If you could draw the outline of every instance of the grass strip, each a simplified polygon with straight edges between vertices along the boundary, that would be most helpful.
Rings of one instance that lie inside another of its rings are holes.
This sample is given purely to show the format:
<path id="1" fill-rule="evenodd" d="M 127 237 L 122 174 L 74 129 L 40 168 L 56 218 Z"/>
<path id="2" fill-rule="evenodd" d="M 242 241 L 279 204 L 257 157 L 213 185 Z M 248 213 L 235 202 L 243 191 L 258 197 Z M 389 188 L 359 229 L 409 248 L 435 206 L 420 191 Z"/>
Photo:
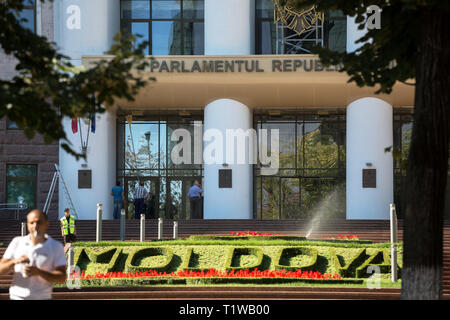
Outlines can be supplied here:
<path id="1" fill-rule="evenodd" d="M 90 242 L 82 242 L 82 241 L 73 243 L 73 247 L 100 247 L 115 246 L 113 247 L 122 246 L 157 246 L 180 245 L 227 245 L 234 246 L 232 245 L 251 246 L 273 246 L 277 245 L 284 246 L 324 246 L 340 248 L 390 248 L 390 242 L 378 243 L 363 243 L 346 240 L 338 240 L 334 241 L 318 240 L 291 241 L 287 240 L 225 240 L 199 240 L 179 239 L 177 240 L 155 240 L 142 242 L 136 241 L 112 241 Z M 397 244 L 401 246 L 402 242 Z"/>
<path id="2" fill-rule="evenodd" d="M 119 287 L 134 286 L 157 285 L 172 285 L 176 284 L 183 285 L 195 285 L 234 284 L 250 285 L 273 284 L 282 285 L 291 283 L 312 284 L 332 284 L 336 285 L 355 284 L 364 284 L 364 279 L 312 279 L 290 278 L 222 278 L 218 277 L 202 278 L 198 278 L 188 277 L 184 278 L 156 277 L 141 277 L 143 278 L 101 279 L 81 279 L 81 287 L 89 287 L 93 286 L 104 287 L 112 286 Z"/>

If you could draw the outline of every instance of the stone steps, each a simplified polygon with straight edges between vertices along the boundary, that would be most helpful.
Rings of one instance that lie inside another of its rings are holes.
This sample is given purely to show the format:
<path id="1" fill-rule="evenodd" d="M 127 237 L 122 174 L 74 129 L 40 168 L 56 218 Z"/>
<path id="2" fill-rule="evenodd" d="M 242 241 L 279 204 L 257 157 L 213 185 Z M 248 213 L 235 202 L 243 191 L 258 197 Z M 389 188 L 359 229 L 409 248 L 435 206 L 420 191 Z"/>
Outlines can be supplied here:
<path id="1" fill-rule="evenodd" d="M 223 299 L 384 299 L 400 299 L 400 289 L 391 289 L 371 290 L 363 288 L 296 287 L 227 287 L 223 286 L 213 287 L 174 287 L 92 288 L 84 288 L 80 290 L 71 290 L 60 288 L 54 290 L 54 299 L 99 299 L 103 300 L 126 299 L 196 299 L 200 300 Z M 308 230 L 309 221 L 305 220 L 180 220 L 179 225 L 179 237 L 186 237 L 193 234 L 206 234 L 229 235 L 231 231 L 254 231 L 278 233 L 286 235 L 305 235 Z M 361 240 L 371 240 L 375 242 L 388 242 L 390 236 L 389 221 L 356 220 L 352 221 L 340 220 L 332 220 L 319 226 L 312 234 L 310 238 L 336 237 L 340 234 L 357 234 Z M 445 299 L 449 299 L 450 295 L 450 221 L 446 221 L 444 228 L 443 290 Z M 16 221 L 6 222 L 0 219 L 0 240 L 4 245 L 0 250 L 0 257 L 4 254 L 5 248 L 14 237 L 20 234 L 20 223 Z M 77 240 L 82 241 L 95 241 L 96 233 L 96 220 L 78 220 L 77 225 Z M 102 240 L 120 240 L 120 221 L 104 220 Z M 126 220 L 126 240 L 139 241 L 140 220 Z M 0 276 L 0 300 L 9 298 L 7 289 L 12 279 L 12 275 Z M 157 235 L 157 220 L 146 220 L 146 241 L 156 239 Z M 62 241 L 58 221 L 52 221 L 48 233 L 57 240 Z M 164 239 L 171 239 L 173 220 L 164 220 Z M 402 241 L 402 221 L 399 221 L 399 241 Z"/>

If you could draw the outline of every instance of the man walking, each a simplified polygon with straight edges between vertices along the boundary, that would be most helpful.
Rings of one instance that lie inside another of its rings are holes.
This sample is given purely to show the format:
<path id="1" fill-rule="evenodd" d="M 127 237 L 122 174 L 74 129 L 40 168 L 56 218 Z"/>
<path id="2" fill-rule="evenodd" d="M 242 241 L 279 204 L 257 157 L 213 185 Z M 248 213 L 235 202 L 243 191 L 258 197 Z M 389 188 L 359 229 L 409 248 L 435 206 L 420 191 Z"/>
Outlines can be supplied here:
<path id="1" fill-rule="evenodd" d="M 15 237 L 10 244 L 0 262 L 0 276 L 9 272 L 14 272 L 13 280 L 10 289 L 10 299 L 15 300 L 46 300 L 52 298 L 53 283 L 64 284 L 66 279 L 66 259 L 62 245 L 45 233 L 50 223 L 42 210 L 32 210 L 27 216 L 27 226 L 29 233 L 27 236 L 19 237 Z"/>
<path id="2" fill-rule="evenodd" d="M 140 214 L 145 214 L 145 201 L 149 198 L 150 194 L 144 186 L 144 181 L 140 181 L 139 185 L 136 189 L 134 193 L 134 207 L 135 219 L 140 219 Z"/>
<path id="3" fill-rule="evenodd" d="M 76 241 L 75 216 L 70 215 L 70 210 L 71 209 L 67 208 L 64 210 L 65 216 L 60 219 L 61 225 L 61 233 L 64 239 L 65 246 L 64 247 L 64 252 L 66 253 L 72 243 Z"/>
<path id="4" fill-rule="evenodd" d="M 201 188 L 201 184 L 196 180 L 195 180 L 193 185 L 189 190 L 188 195 L 190 199 L 190 219 L 200 219 L 201 217 L 201 193 L 203 193 L 203 191 Z"/>
<path id="5" fill-rule="evenodd" d="M 120 184 L 121 184 L 120 181 L 117 181 L 116 186 L 113 187 L 111 192 L 111 196 L 113 196 L 113 203 L 114 207 L 113 214 L 113 219 L 120 219 L 121 210 L 123 206 L 123 202 L 125 201 L 124 189 L 122 188 Z"/>

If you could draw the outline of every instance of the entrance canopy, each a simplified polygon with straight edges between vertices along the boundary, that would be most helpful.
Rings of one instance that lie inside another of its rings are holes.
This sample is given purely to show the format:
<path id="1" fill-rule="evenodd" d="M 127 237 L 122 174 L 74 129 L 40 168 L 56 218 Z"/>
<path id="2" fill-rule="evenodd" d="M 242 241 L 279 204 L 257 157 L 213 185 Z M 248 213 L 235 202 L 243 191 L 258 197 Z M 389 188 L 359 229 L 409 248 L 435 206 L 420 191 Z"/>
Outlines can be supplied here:
<path id="1" fill-rule="evenodd" d="M 156 77 L 156 82 L 150 83 L 137 94 L 135 101 L 117 100 L 117 106 L 125 110 L 172 109 L 202 109 L 212 101 L 222 98 L 236 99 L 251 108 L 283 109 L 308 108 L 344 108 L 352 102 L 363 97 L 377 97 L 396 107 L 408 107 L 414 104 L 414 87 L 399 83 L 395 85 L 391 94 L 375 95 L 376 87 L 358 87 L 353 83 L 348 83 L 349 76 L 344 72 L 339 72 L 339 66 L 327 67 L 322 66 L 318 57 L 314 55 L 252 55 L 236 56 L 229 55 L 225 56 L 148 56 L 150 66 L 144 73 L 144 77 Z M 87 68 L 92 62 L 112 58 L 108 56 L 83 56 L 83 63 Z"/>

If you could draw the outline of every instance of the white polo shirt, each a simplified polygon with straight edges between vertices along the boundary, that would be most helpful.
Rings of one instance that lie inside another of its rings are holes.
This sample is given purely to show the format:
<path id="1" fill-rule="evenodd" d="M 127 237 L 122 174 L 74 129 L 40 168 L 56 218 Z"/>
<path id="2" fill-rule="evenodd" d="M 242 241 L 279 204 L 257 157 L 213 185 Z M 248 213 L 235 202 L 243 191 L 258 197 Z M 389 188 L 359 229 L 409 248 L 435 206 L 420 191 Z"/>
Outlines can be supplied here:
<path id="1" fill-rule="evenodd" d="M 7 259 L 17 259 L 24 255 L 28 257 L 31 265 L 48 272 L 54 271 L 56 267 L 66 266 L 66 259 L 62 244 L 52 238 L 46 234 L 45 236 L 47 240 L 36 245 L 31 242 L 30 235 L 22 237 L 15 237 L 10 244 L 5 252 L 3 257 Z M 51 299 L 53 287 L 53 283 L 49 282 L 40 276 L 34 276 L 25 278 L 21 275 L 25 264 L 15 264 L 14 271 L 13 281 L 10 288 L 10 299 L 15 300 L 40 300 Z"/>

